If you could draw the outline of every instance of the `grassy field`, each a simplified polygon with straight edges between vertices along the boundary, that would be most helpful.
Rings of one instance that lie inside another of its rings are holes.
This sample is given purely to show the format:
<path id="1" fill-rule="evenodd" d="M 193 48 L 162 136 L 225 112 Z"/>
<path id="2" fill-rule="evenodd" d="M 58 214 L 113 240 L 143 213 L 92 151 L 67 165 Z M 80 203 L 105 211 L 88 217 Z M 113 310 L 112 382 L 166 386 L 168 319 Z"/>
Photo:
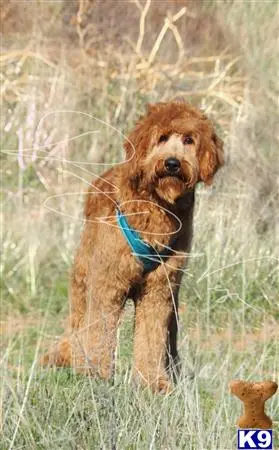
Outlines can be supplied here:
<path id="1" fill-rule="evenodd" d="M 279 362 L 278 330 L 279 314 L 278 298 L 279 284 L 278 257 L 279 251 L 278 82 L 279 60 L 276 32 L 279 18 L 277 1 L 210 1 L 118 2 L 68 1 L 46 2 L 38 0 L 27 2 L 5 1 L 1 10 L 3 30 L 1 62 L 2 96 L 1 110 L 2 228 L 1 287 L 0 449 L 76 449 L 165 449 L 218 450 L 236 448 L 236 421 L 241 411 L 241 403 L 228 392 L 228 381 L 237 378 L 252 380 L 271 379 L 278 382 Z M 75 375 L 69 370 L 43 370 L 38 363 L 40 356 L 62 331 L 68 311 L 68 274 L 82 225 L 82 203 L 89 182 L 111 164 L 121 162 L 123 137 L 149 102 L 169 99 L 182 94 L 189 102 L 202 107 L 215 122 L 225 142 L 226 165 L 218 175 L 213 188 L 198 186 L 193 249 L 180 294 L 180 352 L 183 363 L 182 375 L 173 393 L 167 396 L 154 395 L 146 389 L 136 387 L 131 379 L 133 305 L 128 302 L 120 333 L 115 379 L 108 383 Z M 279 448 L 279 412 L 277 395 L 267 402 L 268 413 L 274 420 L 275 448 Z"/>

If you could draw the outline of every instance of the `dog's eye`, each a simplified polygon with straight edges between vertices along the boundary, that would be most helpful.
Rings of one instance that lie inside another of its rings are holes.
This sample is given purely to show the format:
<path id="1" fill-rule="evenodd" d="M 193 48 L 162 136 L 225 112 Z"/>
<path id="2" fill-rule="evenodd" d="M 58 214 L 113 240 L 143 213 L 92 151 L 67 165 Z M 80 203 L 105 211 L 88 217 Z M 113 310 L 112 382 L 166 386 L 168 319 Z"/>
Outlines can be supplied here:
<path id="1" fill-rule="evenodd" d="M 165 142 L 168 140 L 169 136 L 164 134 L 162 135 L 161 135 L 158 142 L 160 143 Z"/>
<path id="2" fill-rule="evenodd" d="M 191 136 L 184 136 L 183 139 L 183 144 L 186 145 L 190 145 L 194 143 L 194 141 Z"/>

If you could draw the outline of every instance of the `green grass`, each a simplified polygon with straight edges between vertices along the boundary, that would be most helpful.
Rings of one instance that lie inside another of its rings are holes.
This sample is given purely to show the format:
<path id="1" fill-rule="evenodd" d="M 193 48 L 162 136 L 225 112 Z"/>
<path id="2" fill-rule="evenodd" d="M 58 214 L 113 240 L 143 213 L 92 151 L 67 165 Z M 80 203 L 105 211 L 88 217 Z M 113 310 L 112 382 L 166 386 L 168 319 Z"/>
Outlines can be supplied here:
<path id="1" fill-rule="evenodd" d="M 6 2 L 3 47 L 1 126 L 2 209 L 4 224 L 2 231 L 1 290 L 0 449 L 73 449 L 77 450 L 98 449 L 222 450 L 236 448 L 236 421 L 241 412 L 241 403 L 229 393 L 228 382 L 236 378 L 251 380 L 278 379 L 279 365 L 278 339 L 279 245 L 278 212 L 279 208 L 277 155 L 278 149 L 278 63 L 276 37 L 278 18 L 278 2 L 232 1 L 228 2 L 204 1 L 190 3 L 188 10 L 194 17 L 186 16 L 176 23 L 185 51 L 183 60 L 177 63 L 177 46 L 169 29 L 150 68 L 145 64 L 168 9 L 175 13 L 181 7 L 154 1 L 147 15 L 147 25 L 140 56 L 135 54 L 139 15 L 130 17 L 132 5 L 127 3 L 127 19 L 131 25 L 123 30 L 117 15 L 109 14 L 102 33 L 93 27 L 88 29 L 82 44 L 73 25 L 66 23 L 65 14 L 69 4 L 38 2 L 27 3 Z M 129 130 L 148 102 L 169 99 L 181 94 L 194 104 L 203 106 L 225 140 L 226 165 L 217 177 L 213 188 L 198 187 L 193 248 L 180 293 L 180 321 L 179 344 L 183 366 L 182 375 L 173 393 L 167 396 L 153 395 L 149 390 L 135 386 L 131 378 L 133 331 L 133 307 L 129 302 L 120 332 L 115 379 L 108 383 L 79 376 L 68 370 L 42 369 L 38 362 L 41 355 L 63 330 L 68 311 L 68 278 L 74 252 L 82 226 L 83 195 L 92 177 L 105 169 L 99 164 L 120 162 L 123 156 L 121 134 Z M 278 448 L 278 394 L 267 402 L 267 412 L 273 418 L 276 442 L 273 448 Z M 120 45 L 109 36 L 119 27 Z M 115 1 L 109 8 L 122 8 Z M 55 111 L 41 122 L 43 115 Z"/>
<path id="2" fill-rule="evenodd" d="M 208 333 L 206 323 L 198 311 L 183 315 L 183 327 L 180 352 L 183 360 L 183 372 L 174 392 L 168 396 L 153 395 L 149 390 L 136 387 L 130 378 L 131 334 L 132 312 L 130 307 L 120 334 L 120 346 L 115 379 L 108 383 L 75 375 L 69 370 L 45 370 L 34 364 L 44 345 L 46 331 L 54 331 L 51 322 L 58 324 L 53 317 L 42 324 L 41 320 L 12 335 L 2 369 L 3 383 L 2 390 L 3 414 L 2 427 L 4 439 L 1 448 L 6 449 L 13 442 L 12 448 L 44 449 L 49 447 L 57 449 L 78 448 L 82 449 L 111 448 L 132 449 L 143 448 L 235 449 L 236 431 L 235 423 L 240 413 L 240 402 L 228 392 L 228 382 L 234 378 L 253 379 L 275 378 L 278 361 L 278 344 L 272 336 L 271 329 L 267 327 L 265 339 L 260 334 L 264 327 L 256 329 L 246 327 L 243 333 L 237 334 L 238 315 L 231 313 L 219 331 L 211 325 Z M 279 420 L 275 396 L 268 404 L 268 411 L 274 420 Z"/>

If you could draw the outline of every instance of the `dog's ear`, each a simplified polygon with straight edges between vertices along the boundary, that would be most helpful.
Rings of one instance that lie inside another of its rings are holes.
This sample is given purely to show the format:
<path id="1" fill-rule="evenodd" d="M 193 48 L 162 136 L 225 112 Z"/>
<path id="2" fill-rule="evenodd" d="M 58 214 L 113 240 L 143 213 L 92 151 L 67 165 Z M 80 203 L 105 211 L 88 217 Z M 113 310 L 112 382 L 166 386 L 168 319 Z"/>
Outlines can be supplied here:
<path id="1" fill-rule="evenodd" d="M 211 139 L 202 144 L 199 166 L 200 180 L 204 182 L 205 184 L 209 185 L 212 183 L 214 175 L 217 171 L 224 163 L 223 141 L 213 132 Z"/>
<path id="2" fill-rule="evenodd" d="M 126 152 L 126 162 L 127 162 L 125 174 L 132 189 L 137 191 L 143 178 L 142 164 L 148 153 L 158 141 L 159 130 L 156 124 L 150 124 L 148 120 L 144 117 L 138 121 L 133 131 L 129 134 L 124 143 L 124 148 Z"/>
<path id="3" fill-rule="evenodd" d="M 127 137 L 129 138 L 125 138 L 125 141 L 123 145 L 126 153 L 126 159 L 129 160 L 135 155 L 135 146 L 131 139 L 131 136 Z"/>
<path id="4" fill-rule="evenodd" d="M 133 131 L 129 134 L 124 143 L 124 147 L 126 154 L 128 160 L 132 159 L 136 162 L 138 159 L 138 157 L 143 157 L 144 153 L 148 150 L 152 148 L 154 144 L 156 144 L 158 138 L 159 130 L 156 124 L 151 125 L 144 117 L 138 121 Z"/>
<path id="5" fill-rule="evenodd" d="M 143 139 L 143 126 L 142 120 L 139 120 L 136 124 L 136 125 L 133 131 L 125 138 L 124 147 L 126 154 L 127 160 L 133 159 L 134 161 L 136 154 L 138 148 L 139 148 L 140 144 Z"/>

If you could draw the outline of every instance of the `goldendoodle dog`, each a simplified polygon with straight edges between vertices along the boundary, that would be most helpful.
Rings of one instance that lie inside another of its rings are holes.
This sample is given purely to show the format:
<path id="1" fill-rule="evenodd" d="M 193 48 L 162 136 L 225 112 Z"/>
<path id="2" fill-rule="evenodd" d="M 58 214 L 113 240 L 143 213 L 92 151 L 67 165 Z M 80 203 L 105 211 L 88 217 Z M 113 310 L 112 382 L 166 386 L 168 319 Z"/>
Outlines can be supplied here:
<path id="1" fill-rule="evenodd" d="M 77 251 L 71 276 L 69 328 L 63 337 L 42 359 L 43 364 L 74 367 L 78 371 L 108 379 L 114 373 L 114 357 L 117 340 L 117 329 L 127 297 L 133 299 L 135 305 L 134 358 L 133 370 L 136 377 L 156 391 L 166 392 L 172 388 L 172 373 L 178 362 L 177 342 L 178 314 L 178 296 L 181 279 L 191 245 L 195 187 L 200 181 L 210 185 L 217 170 L 223 163 L 223 143 L 216 134 L 212 124 L 202 112 L 182 101 L 175 101 L 149 105 L 146 115 L 140 119 L 124 144 L 127 157 L 126 161 L 110 169 L 95 181 L 90 187 L 85 204 L 85 225 Z"/>

